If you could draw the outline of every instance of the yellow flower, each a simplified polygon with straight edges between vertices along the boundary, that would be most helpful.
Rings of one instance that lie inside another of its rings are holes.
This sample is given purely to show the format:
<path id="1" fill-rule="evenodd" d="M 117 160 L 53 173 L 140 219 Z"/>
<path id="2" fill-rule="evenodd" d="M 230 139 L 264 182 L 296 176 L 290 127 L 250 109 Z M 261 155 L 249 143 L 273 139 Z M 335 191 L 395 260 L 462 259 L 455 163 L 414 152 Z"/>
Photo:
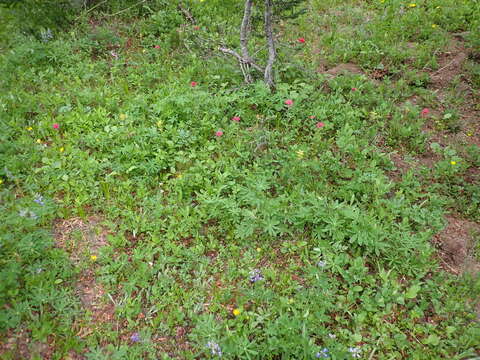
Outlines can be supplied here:
<path id="1" fill-rule="evenodd" d="M 408 6 L 411 8 L 416 7 L 416 4 L 414 3 L 410 3 Z"/>
<path id="2" fill-rule="evenodd" d="M 34 129 L 30 126 L 29 126 L 25 128 L 27 129 L 25 130 L 29 131 L 32 131 Z"/>
<path id="3" fill-rule="evenodd" d="M 157 125 L 159 128 L 163 126 L 163 121 L 159 120 L 158 122 L 157 120 Z"/>
<path id="4" fill-rule="evenodd" d="M 39 144 L 41 144 L 42 143 L 41 139 L 38 139 L 35 141 Z"/>
<path id="5" fill-rule="evenodd" d="M 456 161 L 450 161 L 451 166 L 452 165 L 456 165 Z"/>
<path id="6" fill-rule="evenodd" d="M 241 314 L 241 310 L 237 308 L 232 311 L 232 312 L 234 316 L 237 316 Z"/>
<path id="7" fill-rule="evenodd" d="M 120 116 L 120 120 L 122 120 L 122 121 L 126 119 L 127 117 L 127 115 L 125 114 L 120 114 L 119 118 Z"/>
<path id="8" fill-rule="evenodd" d="M 473 136 L 473 133 L 471 132 L 467 132 L 467 134 L 466 135 L 470 137 L 471 136 Z"/>
<path id="9" fill-rule="evenodd" d="M 298 150 L 297 152 L 296 150 L 297 158 L 302 159 L 304 156 L 304 151 L 300 150 Z"/>
<path id="10" fill-rule="evenodd" d="M 0 179 L 0 185 L 3 184 L 3 179 Z"/>
<path id="11" fill-rule="evenodd" d="M 183 175 L 179 173 L 180 174 L 178 174 L 175 176 L 179 179 L 183 177 Z"/>
<path id="12" fill-rule="evenodd" d="M 91 255 L 90 258 L 91 261 L 95 262 L 97 260 L 97 256 L 95 255 Z"/>
<path id="13" fill-rule="evenodd" d="M 59 150 L 60 152 L 64 152 L 64 147 L 60 147 Z"/>
<path id="14" fill-rule="evenodd" d="M 259 247 L 257 248 L 256 249 L 257 252 L 261 252 L 263 250 Z"/>
<path id="15" fill-rule="evenodd" d="M 431 25 L 431 26 L 433 29 L 437 28 L 438 25 L 434 24 Z"/>

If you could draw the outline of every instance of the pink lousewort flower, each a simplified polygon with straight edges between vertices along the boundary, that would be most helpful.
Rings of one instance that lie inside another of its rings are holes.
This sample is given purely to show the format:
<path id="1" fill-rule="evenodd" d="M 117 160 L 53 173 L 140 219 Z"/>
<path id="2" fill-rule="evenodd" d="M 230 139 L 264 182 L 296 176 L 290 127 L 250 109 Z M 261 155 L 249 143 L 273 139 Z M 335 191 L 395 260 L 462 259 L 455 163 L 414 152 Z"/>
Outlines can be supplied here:
<path id="1" fill-rule="evenodd" d="M 358 90 L 357 89 L 356 87 L 352 87 L 351 90 L 352 91 L 354 92 Z"/>
<path id="2" fill-rule="evenodd" d="M 221 130 L 219 130 L 215 132 L 215 136 L 218 137 L 219 137 L 223 136 L 223 131 Z"/>
<path id="3" fill-rule="evenodd" d="M 154 48 L 156 49 L 160 49 L 160 45 L 155 45 Z"/>
<path id="4" fill-rule="evenodd" d="M 294 105 L 293 104 L 293 100 L 292 99 L 288 99 L 284 101 L 285 105 L 290 106 Z"/>
<path id="5" fill-rule="evenodd" d="M 53 129 L 59 129 L 59 124 L 57 123 L 55 123 L 52 125 Z"/>
<path id="6" fill-rule="evenodd" d="M 298 42 L 303 44 L 303 42 L 304 44 L 306 40 L 302 37 L 297 39 Z"/>
<path id="7" fill-rule="evenodd" d="M 423 117 L 425 117 L 429 115 L 430 111 L 428 108 L 424 108 L 423 110 L 422 108 L 421 115 Z"/>
<path id="8" fill-rule="evenodd" d="M 189 84 L 191 84 L 191 87 L 196 87 L 197 86 L 197 82 L 193 81 Z"/>
<path id="9" fill-rule="evenodd" d="M 317 128 L 322 128 L 326 125 L 322 122 L 317 122 L 316 125 Z"/>
<path id="10" fill-rule="evenodd" d="M 233 116 L 231 120 L 235 122 L 240 122 L 241 118 L 238 116 Z"/>

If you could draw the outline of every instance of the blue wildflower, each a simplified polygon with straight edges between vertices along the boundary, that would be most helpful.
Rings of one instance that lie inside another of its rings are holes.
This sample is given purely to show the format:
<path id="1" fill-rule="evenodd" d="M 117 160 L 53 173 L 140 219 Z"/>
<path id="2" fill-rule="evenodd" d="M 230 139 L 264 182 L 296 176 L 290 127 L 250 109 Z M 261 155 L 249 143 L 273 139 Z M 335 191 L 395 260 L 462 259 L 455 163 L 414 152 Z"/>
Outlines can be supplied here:
<path id="1" fill-rule="evenodd" d="M 39 195 L 38 194 L 34 200 L 34 202 L 42 206 L 46 205 L 45 204 L 44 201 L 43 196 Z"/>
<path id="2" fill-rule="evenodd" d="M 210 349 L 212 355 L 221 357 L 222 355 L 222 351 L 220 347 L 217 343 L 211 341 L 207 343 L 206 347 L 209 349 Z"/>
<path id="3" fill-rule="evenodd" d="M 253 283 L 258 282 L 256 281 L 264 280 L 264 278 L 259 269 L 255 269 L 250 272 L 250 281 Z"/>
<path id="4" fill-rule="evenodd" d="M 316 353 L 315 357 L 318 358 L 328 358 L 330 357 L 328 348 L 323 348 L 322 350 Z"/>
<path id="5" fill-rule="evenodd" d="M 131 341 L 134 342 L 139 342 L 141 340 L 140 336 L 138 332 L 136 332 L 132 334 L 130 338 Z"/>
<path id="6" fill-rule="evenodd" d="M 350 352 L 353 358 L 360 358 L 361 356 L 361 349 L 357 347 L 349 347 L 348 351 Z"/>

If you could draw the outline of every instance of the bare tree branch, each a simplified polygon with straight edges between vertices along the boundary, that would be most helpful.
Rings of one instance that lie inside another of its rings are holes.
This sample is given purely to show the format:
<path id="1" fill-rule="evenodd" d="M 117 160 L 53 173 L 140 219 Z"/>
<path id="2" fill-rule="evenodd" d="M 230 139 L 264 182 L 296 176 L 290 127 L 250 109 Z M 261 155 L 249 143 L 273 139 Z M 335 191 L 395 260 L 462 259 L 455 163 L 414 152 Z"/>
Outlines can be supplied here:
<path id="1" fill-rule="evenodd" d="M 276 57 L 275 41 L 274 38 L 272 24 L 272 0 L 265 0 L 265 10 L 264 14 L 265 18 L 265 34 L 267 41 L 269 51 L 267 64 L 265 68 L 264 76 L 264 80 L 271 90 L 275 90 L 275 85 L 273 73 L 273 65 L 275 61 Z"/>
<path id="2" fill-rule="evenodd" d="M 232 55 L 232 56 L 236 57 L 241 64 L 246 64 L 250 65 L 259 72 L 264 73 L 265 70 L 260 66 L 251 60 L 247 60 L 245 59 L 239 54 L 235 51 L 231 49 L 223 47 L 219 47 L 218 50 L 226 54 Z"/>

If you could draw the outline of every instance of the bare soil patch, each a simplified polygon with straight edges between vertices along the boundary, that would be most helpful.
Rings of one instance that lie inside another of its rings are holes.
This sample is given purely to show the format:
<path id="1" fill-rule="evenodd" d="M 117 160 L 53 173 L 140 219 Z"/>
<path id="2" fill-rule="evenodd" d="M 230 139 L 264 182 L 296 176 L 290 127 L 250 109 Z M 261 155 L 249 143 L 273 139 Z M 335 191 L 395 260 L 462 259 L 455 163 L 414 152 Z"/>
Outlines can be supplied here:
<path id="1" fill-rule="evenodd" d="M 445 270 L 457 274 L 467 273 L 476 274 L 480 272 L 480 264 L 474 254 L 475 240 L 473 236 L 474 232 L 480 232 L 480 225 L 474 222 L 450 215 L 446 217 L 447 225 L 444 230 L 433 237 L 433 243 L 439 247 L 442 261 Z"/>
<path id="2" fill-rule="evenodd" d="M 85 220 L 78 218 L 73 218 L 56 222 L 54 228 L 54 233 L 56 245 L 66 251 L 69 255 L 72 262 L 78 265 L 86 260 L 91 263 L 81 273 L 76 285 L 76 293 L 80 300 L 83 307 L 87 313 L 91 315 L 91 321 L 86 324 L 82 322 L 74 325 L 78 328 L 77 336 L 81 337 L 85 337 L 92 333 L 95 327 L 114 321 L 114 306 L 111 301 L 107 297 L 102 285 L 97 283 L 95 275 L 95 262 L 100 253 L 100 249 L 107 244 L 106 236 L 108 232 L 101 224 L 101 218 L 93 216 Z"/>

